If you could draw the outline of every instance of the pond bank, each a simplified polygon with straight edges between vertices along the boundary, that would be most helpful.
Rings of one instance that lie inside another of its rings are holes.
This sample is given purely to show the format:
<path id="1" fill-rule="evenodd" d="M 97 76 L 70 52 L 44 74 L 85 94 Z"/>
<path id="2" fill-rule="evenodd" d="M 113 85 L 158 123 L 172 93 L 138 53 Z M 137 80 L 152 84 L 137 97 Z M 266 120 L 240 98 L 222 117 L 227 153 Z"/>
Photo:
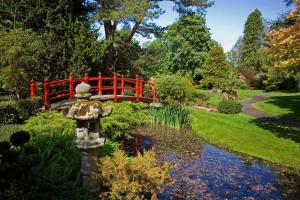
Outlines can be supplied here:
<path id="1" fill-rule="evenodd" d="M 195 133 L 206 140 L 218 146 L 255 157 L 285 166 L 291 167 L 300 172 L 300 151 L 298 138 L 300 134 L 300 131 L 291 128 L 283 127 L 279 127 L 269 123 L 263 123 L 252 117 L 241 114 L 229 115 L 231 114 L 209 113 L 198 110 L 192 110 L 192 127 Z"/>
<path id="2" fill-rule="evenodd" d="M 170 186 L 165 186 L 164 192 L 160 194 L 160 200 L 171 199 L 243 199 L 296 199 L 300 191 L 297 191 L 299 184 L 299 177 L 287 171 L 281 170 L 267 163 L 256 160 L 244 155 L 232 153 L 214 146 L 201 139 L 189 130 L 180 130 L 152 127 L 139 127 L 133 132 L 139 136 L 139 142 L 133 139 L 133 148 L 142 151 L 153 146 L 158 155 L 159 161 L 167 161 L 174 164 L 174 168 L 171 172 L 171 176 L 176 180 L 174 184 Z M 127 144 L 127 151 L 131 147 Z"/>

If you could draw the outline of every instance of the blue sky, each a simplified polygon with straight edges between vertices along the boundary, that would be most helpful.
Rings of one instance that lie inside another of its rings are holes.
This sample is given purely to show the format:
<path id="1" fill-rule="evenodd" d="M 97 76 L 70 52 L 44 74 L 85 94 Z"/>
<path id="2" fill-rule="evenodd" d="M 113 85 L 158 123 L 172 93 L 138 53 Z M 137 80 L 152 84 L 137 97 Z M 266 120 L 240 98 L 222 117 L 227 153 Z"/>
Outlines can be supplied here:
<path id="1" fill-rule="evenodd" d="M 258 8 L 262 12 L 263 18 L 268 19 L 276 19 L 278 15 L 288 10 L 285 5 L 283 0 L 215 0 L 215 4 L 211 8 L 207 9 L 207 13 L 206 17 L 207 21 L 207 26 L 211 29 L 212 38 L 218 42 L 224 47 L 225 51 L 230 50 L 240 35 L 241 36 L 243 33 L 243 27 L 248 15 L 255 9 Z M 172 8 L 173 4 L 167 1 L 165 1 L 160 4 L 164 10 L 166 10 L 165 14 L 155 21 L 158 25 L 164 26 L 168 25 L 172 23 L 178 19 L 178 14 L 174 12 Z M 146 39 L 140 37 L 136 37 L 142 42 L 146 41 Z"/>

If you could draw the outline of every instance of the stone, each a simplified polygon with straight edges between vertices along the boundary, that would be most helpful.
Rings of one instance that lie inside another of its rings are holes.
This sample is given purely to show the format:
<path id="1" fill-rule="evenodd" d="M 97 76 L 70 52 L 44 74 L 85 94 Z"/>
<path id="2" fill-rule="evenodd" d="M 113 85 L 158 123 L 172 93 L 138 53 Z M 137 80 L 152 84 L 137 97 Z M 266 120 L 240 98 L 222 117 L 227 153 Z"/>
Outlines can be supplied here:
<path id="1" fill-rule="evenodd" d="M 67 115 L 69 118 L 77 120 L 88 120 L 95 119 L 103 117 L 110 115 L 112 111 L 112 107 L 110 106 L 106 106 L 105 108 L 101 102 L 97 101 L 78 101 L 80 102 L 76 102 L 70 109 Z"/>
<path id="2" fill-rule="evenodd" d="M 75 90 L 76 92 L 75 97 L 79 99 L 89 99 L 87 98 L 91 97 L 91 92 L 90 94 L 91 87 L 90 85 L 84 82 L 82 82 L 76 86 Z"/>
<path id="3" fill-rule="evenodd" d="M 104 146 L 105 138 L 100 136 L 100 119 L 109 115 L 112 111 L 112 106 L 104 106 L 101 102 L 97 101 L 89 101 L 89 98 L 91 95 L 90 91 L 91 87 L 89 84 L 83 82 L 76 86 L 76 92 L 75 97 L 77 97 L 77 101 L 71 107 L 68 112 L 67 117 L 76 120 L 77 124 L 76 133 L 76 139 L 74 143 L 76 147 L 81 153 L 81 166 L 82 184 L 83 188 L 87 190 L 92 193 L 96 193 L 98 191 L 99 187 L 93 178 L 93 174 L 98 171 L 97 166 L 97 153 L 103 144 Z"/>

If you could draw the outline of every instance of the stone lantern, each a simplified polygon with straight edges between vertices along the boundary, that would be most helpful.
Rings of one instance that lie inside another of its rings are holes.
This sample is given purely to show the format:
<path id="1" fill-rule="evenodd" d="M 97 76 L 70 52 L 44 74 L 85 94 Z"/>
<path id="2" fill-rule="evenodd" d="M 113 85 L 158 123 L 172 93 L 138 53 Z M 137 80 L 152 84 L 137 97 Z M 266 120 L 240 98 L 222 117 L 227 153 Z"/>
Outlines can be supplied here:
<path id="1" fill-rule="evenodd" d="M 77 124 L 76 131 L 76 137 L 75 144 L 76 148 L 80 150 L 81 156 L 81 164 L 82 184 L 85 189 L 93 193 L 97 191 L 98 187 L 93 177 L 93 173 L 97 172 L 97 153 L 100 147 L 104 145 L 105 138 L 100 136 L 100 118 L 104 117 L 108 115 L 112 112 L 112 108 L 110 106 L 104 107 L 102 103 L 98 101 L 88 101 L 91 96 L 90 92 L 91 88 L 89 84 L 82 82 L 76 86 L 76 92 L 75 96 L 78 100 L 72 106 L 69 111 L 67 116 L 72 119 L 76 120 Z"/>

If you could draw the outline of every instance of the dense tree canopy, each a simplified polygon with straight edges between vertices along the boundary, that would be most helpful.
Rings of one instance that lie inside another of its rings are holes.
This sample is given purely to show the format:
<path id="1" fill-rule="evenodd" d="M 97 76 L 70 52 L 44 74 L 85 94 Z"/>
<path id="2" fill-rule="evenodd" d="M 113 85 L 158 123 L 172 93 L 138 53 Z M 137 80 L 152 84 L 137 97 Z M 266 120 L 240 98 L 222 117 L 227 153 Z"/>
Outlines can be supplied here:
<path id="1" fill-rule="evenodd" d="M 131 41 L 135 34 L 139 34 L 145 37 L 150 37 L 151 34 L 158 35 L 165 29 L 150 21 L 158 18 L 164 11 L 161 9 L 159 3 L 163 0 L 120 0 L 96 0 L 97 10 L 95 13 L 94 18 L 96 21 L 104 26 L 106 45 L 106 53 L 103 62 L 104 66 L 114 66 L 119 64 L 120 54 L 126 48 L 126 44 Z M 207 7 L 212 5 L 212 2 L 208 0 L 170 0 L 174 3 L 174 7 L 177 12 L 184 14 L 194 12 L 202 12 Z"/>
<path id="2" fill-rule="evenodd" d="M 170 62 L 170 68 L 172 72 L 191 73 L 192 76 L 195 77 L 197 71 L 201 70 L 201 68 L 211 45 L 213 44 L 209 30 L 205 23 L 205 19 L 203 16 L 195 14 L 188 14 L 190 15 L 185 15 L 180 18 L 179 21 L 169 26 L 168 30 L 166 35 L 168 48 L 170 52 L 169 56 Z"/>

